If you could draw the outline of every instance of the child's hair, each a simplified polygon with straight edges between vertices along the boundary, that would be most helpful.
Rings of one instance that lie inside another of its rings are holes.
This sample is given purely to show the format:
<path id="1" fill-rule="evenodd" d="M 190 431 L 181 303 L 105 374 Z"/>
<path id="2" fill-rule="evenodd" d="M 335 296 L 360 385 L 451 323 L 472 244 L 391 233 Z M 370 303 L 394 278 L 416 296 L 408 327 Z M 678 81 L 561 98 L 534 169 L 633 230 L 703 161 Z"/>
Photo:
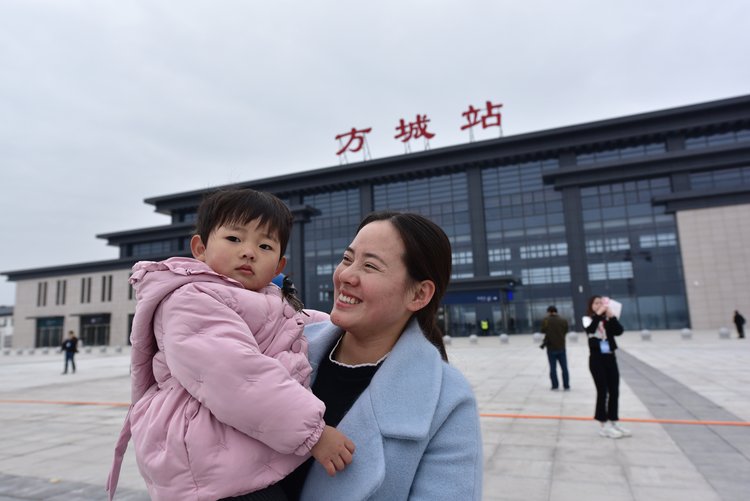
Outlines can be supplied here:
<path id="1" fill-rule="evenodd" d="M 284 256 L 293 224 L 293 216 L 290 210 L 282 201 L 272 194 L 265 192 L 261 192 L 248 188 L 236 188 L 232 189 L 221 189 L 206 195 L 198 209 L 195 234 L 199 235 L 204 244 L 207 244 L 211 232 L 221 226 L 235 224 L 244 225 L 258 218 L 260 225 L 267 226 L 270 232 L 275 233 L 280 243 L 280 257 Z"/>

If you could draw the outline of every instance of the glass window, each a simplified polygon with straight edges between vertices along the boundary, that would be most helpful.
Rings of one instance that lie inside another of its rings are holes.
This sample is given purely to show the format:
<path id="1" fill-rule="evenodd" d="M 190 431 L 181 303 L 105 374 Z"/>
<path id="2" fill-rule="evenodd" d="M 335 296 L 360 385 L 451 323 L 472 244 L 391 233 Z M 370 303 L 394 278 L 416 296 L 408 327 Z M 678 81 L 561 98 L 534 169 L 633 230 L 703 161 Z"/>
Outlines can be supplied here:
<path id="1" fill-rule="evenodd" d="M 302 204 L 312 206 L 321 213 L 311 217 L 310 221 L 304 225 L 303 233 L 305 270 L 308 270 L 305 277 L 304 290 L 300 291 L 303 301 L 307 307 L 329 312 L 332 305 L 332 273 L 342 258 L 345 248 L 351 241 L 359 224 L 361 217 L 359 190 L 353 189 L 305 196 Z"/>
<path id="2" fill-rule="evenodd" d="M 576 160 L 577 165 L 589 165 L 602 162 L 606 162 L 637 157 L 661 154 L 666 152 L 666 145 L 663 141 L 645 144 L 624 146 L 615 148 L 601 149 L 591 152 L 581 153 L 577 155 Z"/>
<path id="3" fill-rule="evenodd" d="M 567 263 L 567 251 L 561 193 L 555 191 L 553 186 L 543 184 L 542 175 L 544 171 L 560 167 L 557 161 L 542 160 L 491 167 L 482 170 L 482 187 L 484 200 L 499 199 L 502 210 L 496 210 L 492 207 L 485 207 L 485 225 L 487 229 L 487 248 L 490 276 L 521 276 L 522 268 L 534 283 L 524 281 L 525 295 L 546 295 L 543 286 L 536 290 L 532 286 L 553 282 L 553 270 Z M 525 261 L 533 258 L 538 266 L 529 269 Z M 550 242 L 548 236 L 555 233 L 555 242 Z M 561 281 L 560 275 L 556 270 L 554 280 Z"/>
<path id="4" fill-rule="evenodd" d="M 744 128 L 738 130 L 696 135 L 685 138 L 685 148 L 689 150 L 717 146 L 739 142 L 750 141 L 750 128 Z"/>
<path id="5" fill-rule="evenodd" d="M 110 314 L 99 314 L 95 315 L 81 315 L 80 319 L 81 331 L 81 340 L 84 345 L 95 345 L 105 346 L 109 345 L 110 331 Z"/>
<path id="6" fill-rule="evenodd" d="M 66 301 L 67 280 L 56 280 L 56 298 L 55 305 L 64 305 Z"/>
<path id="7" fill-rule="evenodd" d="M 392 183 L 386 183 L 373 186 L 373 205 L 376 210 L 391 210 L 416 212 L 432 220 L 445 231 L 451 242 L 453 254 L 453 278 L 469 278 L 474 276 L 473 251 L 472 247 L 468 197 L 468 185 L 466 172 L 452 174 Z M 494 207 L 498 207 L 500 198 L 499 193 L 494 193 Z"/>
<path id="8" fill-rule="evenodd" d="M 650 203 L 655 193 L 668 193 L 672 190 L 669 178 L 663 177 L 586 188 L 591 199 L 582 212 L 586 241 L 587 269 L 590 281 L 595 290 L 617 298 L 626 308 L 627 321 L 641 328 L 660 328 L 660 322 L 665 325 L 671 314 L 665 310 L 667 296 L 675 304 L 686 302 L 681 263 L 672 250 L 677 246 L 677 229 L 674 215 L 665 213 L 662 206 L 655 207 Z M 640 300 L 644 297 L 659 298 L 646 305 Z M 683 313 L 678 312 L 674 318 L 687 318 Z M 623 211 L 627 218 L 619 217 Z M 657 252 L 650 249 L 664 249 Z M 669 325 L 674 325 L 670 319 Z"/>
<path id="9" fill-rule="evenodd" d="M 62 343 L 62 333 L 64 321 L 64 317 L 60 316 L 58 317 L 45 317 L 36 319 L 35 347 L 59 347 Z"/>
<path id="10" fill-rule="evenodd" d="M 559 283 L 570 283 L 570 268 L 567 266 L 560 266 L 558 267 L 552 267 L 532 268 L 522 269 L 521 272 L 522 283 L 525 285 L 535 285 Z"/>
<path id="11" fill-rule="evenodd" d="M 37 299 L 36 306 L 41 307 L 46 306 L 47 300 L 47 296 L 48 284 L 45 280 L 45 282 L 37 282 Z"/>
<path id="12" fill-rule="evenodd" d="M 176 250 L 177 241 L 173 239 L 165 240 L 137 243 L 132 245 L 132 257 L 147 256 L 152 256 L 156 255 L 160 256 L 164 256 L 168 255 Z"/>
<path id="13" fill-rule="evenodd" d="M 509 261 L 511 258 L 511 253 L 510 248 L 492 248 L 488 250 L 489 258 L 490 262 Z"/>
<path id="14" fill-rule="evenodd" d="M 633 278 L 633 270 L 631 262 L 611 262 L 607 263 L 594 263 L 588 265 L 589 279 L 591 281 L 615 279 L 624 279 Z"/>
<path id="15" fill-rule="evenodd" d="M 750 185 L 750 166 L 742 167 L 690 174 L 690 185 L 694 189 L 731 188 L 740 185 Z"/>
<path id="16" fill-rule="evenodd" d="M 567 256 L 567 243 L 552 243 L 550 244 L 542 244 L 523 246 L 520 247 L 520 253 L 521 259 L 526 259 L 545 258 L 553 256 Z"/>
<path id="17" fill-rule="evenodd" d="M 671 232 L 667 233 L 647 234 L 639 236 L 639 244 L 641 248 L 669 247 L 677 245 L 676 234 Z"/>

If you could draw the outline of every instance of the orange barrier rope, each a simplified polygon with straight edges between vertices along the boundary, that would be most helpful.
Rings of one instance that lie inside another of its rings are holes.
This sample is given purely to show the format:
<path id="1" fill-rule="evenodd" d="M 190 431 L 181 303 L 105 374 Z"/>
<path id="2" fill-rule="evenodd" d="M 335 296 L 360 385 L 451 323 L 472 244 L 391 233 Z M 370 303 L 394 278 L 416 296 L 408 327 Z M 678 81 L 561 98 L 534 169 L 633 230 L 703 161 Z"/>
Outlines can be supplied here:
<path id="1" fill-rule="evenodd" d="M 130 403 L 116 402 L 102 402 L 80 401 L 64 401 L 42 400 L 18 399 L 0 399 L 0 403 L 13 404 L 44 404 L 67 405 L 77 405 L 82 406 L 86 405 L 93 406 L 126 407 L 130 407 Z"/>
<path id="2" fill-rule="evenodd" d="M 620 422 L 642 423 L 665 424 L 700 425 L 709 426 L 731 426 L 750 427 L 750 422 L 734 421 L 717 421 L 641 418 L 621 418 Z M 120 402 L 65 401 L 20 399 L 0 399 L 0 403 L 7 404 L 34 404 L 96 406 L 123 407 L 129 407 L 130 403 Z M 480 417 L 487 418 L 530 419 L 564 420 L 579 421 L 593 421 L 592 417 L 545 415 L 521 414 L 491 413 L 480 413 Z"/>
<path id="3" fill-rule="evenodd" d="M 694 420 L 665 419 L 647 418 L 621 418 L 620 422 L 643 423 L 670 424 L 701 425 L 712 426 L 733 426 L 750 427 L 750 422 L 736 421 L 716 421 Z M 593 417 L 569 416 L 541 415 L 515 414 L 489 413 L 480 413 L 480 417 L 493 418 L 526 419 L 572 420 L 577 421 L 592 421 Z"/>

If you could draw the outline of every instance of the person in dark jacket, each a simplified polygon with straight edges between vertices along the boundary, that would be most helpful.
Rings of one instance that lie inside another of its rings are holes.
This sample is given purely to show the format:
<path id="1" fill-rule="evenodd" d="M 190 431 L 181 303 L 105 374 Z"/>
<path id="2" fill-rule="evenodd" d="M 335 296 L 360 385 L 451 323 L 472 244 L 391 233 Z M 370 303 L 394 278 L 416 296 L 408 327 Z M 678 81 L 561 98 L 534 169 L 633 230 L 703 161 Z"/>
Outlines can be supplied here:
<path id="1" fill-rule="evenodd" d="M 562 372 L 563 386 L 565 391 L 570 389 L 566 352 L 566 336 L 569 327 L 567 320 L 559 316 L 556 306 L 552 305 L 547 308 L 547 317 L 542 321 L 541 331 L 545 336 L 540 348 L 547 348 L 547 353 L 550 371 L 551 390 L 558 390 L 559 384 L 557 373 L 557 363 L 559 363 Z"/>
<path id="2" fill-rule="evenodd" d="M 592 296 L 588 302 L 587 314 L 582 321 L 588 337 L 588 342 L 590 354 L 589 361 L 589 367 L 596 387 L 597 395 L 595 411 L 595 419 L 601 423 L 600 436 L 610 438 L 620 438 L 632 435 L 630 431 L 619 426 L 618 422 L 619 378 L 619 372 L 615 352 L 617 348 L 615 337 L 621 335 L 624 329 L 601 296 Z"/>
<path id="3" fill-rule="evenodd" d="M 72 369 L 72 373 L 76 373 L 75 354 L 78 350 L 77 349 L 78 339 L 75 335 L 74 331 L 68 331 L 68 338 L 64 340 L 61 346 L 61 351 L 63 351 L 65 355 L 65 361 L 64 370 L 61 374 L 68 374 L 68 366 L 70 362 Z"/>
<path id="4" fill-rule="evenodd" d="M 745 338 L 744 331 L 745 318 L 740 314 L 738 310 L 735 310 L 733 320 L 735 324 L 738 334 L 738 338 Z"/>

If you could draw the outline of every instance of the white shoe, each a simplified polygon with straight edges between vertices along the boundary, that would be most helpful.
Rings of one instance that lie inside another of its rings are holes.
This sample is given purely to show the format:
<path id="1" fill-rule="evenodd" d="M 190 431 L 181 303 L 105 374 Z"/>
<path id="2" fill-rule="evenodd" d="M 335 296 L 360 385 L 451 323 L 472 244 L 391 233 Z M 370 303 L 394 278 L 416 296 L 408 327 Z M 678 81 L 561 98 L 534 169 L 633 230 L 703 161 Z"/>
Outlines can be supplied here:
<path id="1" fill-rule="evenodd" d="M 602 426 L 599 432 L 600 436 L 608 438 L 617 439 L 622 438 L 624 435 L 613 426 L 611 424 L 607 424 Z"/>
<path id="2" fill-rule="evenodd" d="M 611 427 L 621 433 L 623 437 L 631 437 L 632 435 L 631 431 L 618 425 L 617 422 L 613 422 Z"/>

